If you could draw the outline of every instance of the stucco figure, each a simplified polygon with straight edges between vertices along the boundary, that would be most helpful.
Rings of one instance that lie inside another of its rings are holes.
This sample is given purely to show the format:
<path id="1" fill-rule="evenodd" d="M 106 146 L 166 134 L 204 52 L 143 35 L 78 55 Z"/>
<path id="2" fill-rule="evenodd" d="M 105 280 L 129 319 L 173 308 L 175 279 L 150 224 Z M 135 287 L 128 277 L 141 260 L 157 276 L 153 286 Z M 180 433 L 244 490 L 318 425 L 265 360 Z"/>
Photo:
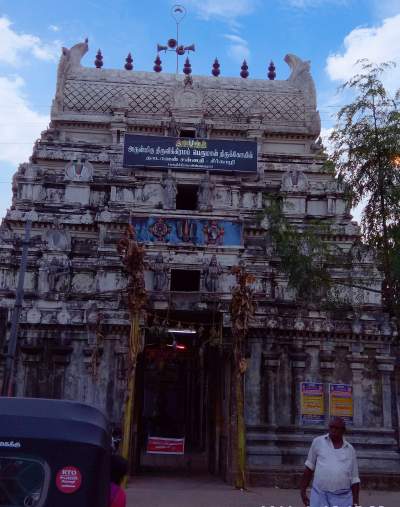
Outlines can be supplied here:
<path id="1" fill-rule="evenodd" d="M 206 289 L 210 292 L 217 292 L 218 288 L 219 280 L 223 270 L 221 266 L 218 262 L 216 255 L 213 255 L 209 263 L 204 270 L 204 281 Z"/>
<path id="2" fill-rule="evenodd" d="M 161 252 L 155 257 L 154 261 L 150 264 L 150 268 L 153 272 L 153 290 L 158 291 L 162 291 L 166 289 L 167 281 L 167 266 L 164 261 L 162 253 Z"/>
<path id="3" fill-rule="evenodd" d="M 176 209 L 176 202 L 177 188 L 176 179 L 172 175 L 172 171 L 168 170 L 167 174 L 163 176 L 162 182 L 163 192 L 163 199 L 164 209 Z"/>
<path id="4" fill-rule="evenodd" d="M 200 211 L 212 211 L 212 205 L 214 193 L 215 186 L 210 177 L 209 171 L 208 170 L 202 179 L 201 178 L 200 184 L 198 188 L 198 206 Z"/>

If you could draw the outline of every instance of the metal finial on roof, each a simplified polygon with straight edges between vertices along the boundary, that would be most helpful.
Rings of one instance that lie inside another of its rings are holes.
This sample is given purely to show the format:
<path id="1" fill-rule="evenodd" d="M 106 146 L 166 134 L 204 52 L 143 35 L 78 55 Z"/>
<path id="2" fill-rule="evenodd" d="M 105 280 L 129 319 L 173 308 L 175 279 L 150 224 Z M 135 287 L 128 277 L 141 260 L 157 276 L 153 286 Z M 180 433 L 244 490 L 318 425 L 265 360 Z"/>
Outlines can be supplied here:
<path id="1" fill-rule="evenodd" d="M 274 61 L 271 61 L 268 68 L 268 79 L 270 80 L 274 80 L 276 77 L 276 68 L 273 62 Z"/>
<path id="2" fill-rule="evenodd" d="M 183 6 L 178 4 L 173 6 L 171 12 L 172 16 L 175 21 L 176 25 L 176 38 L 171 38 L 167 41 L 167 45 L 157 44 L 157 50 L 158 52 L 162 51 L 167 52 L 173 51 L 176 55 L 176 74 L 178 74 L 179 56 L 182 56 L 191 51 L 194 52 L 195 50 L 195 45 L 193 44 L 187 46 L 180 43 L 179 38 L 179 30 L 180 24 L 186 15 L 186 8 Z"/>
<path id="3" fill-rule="evenodd" d="M 247 78 L 249 76 L 248 67 L 246 60 L 244 60 L 242 65 L 241 68 L 240 76 L 243 78 Z"/>
<path id="4" fill-rule="evenodd" d="M 133 59 L 130 52 L 129 52 L 127 57 L 126 58 L 126 62 L 124 66 L 125 69 L 130 71 L 133 70 Z"/>
<path id="5" fill-rule="evenodd" d="M 220 66 L 219 62 L 217 58 L 216 57 L 212 66 L 212 75 L 216 77 L 218 77 L 220 74 Z"/>
<path id="6" fill-rule="evenodd" d="M 183 73 L 186 75 L 190 75 L 192 72 L 192 70 L 190 62 L 188 57 L 187 57 L 184 64 L 183 69 Z"/>
<path id="7" fill-rule="evenodd" d="M 162 70 L 161 62 L 162 64 L 162 62 L 159 55 L 158 54 L 154 62 L 156 64 L 153 66 L 153 70 L 156 72 L 161 72 Z"/>
<path id="8" fill-rule="evenodd" d="M 96 57 L 94 63 L 95 67 L 99 69 L 103 66 L 103 57 L 100 49 L 99 49 L 96 55 Z"/>

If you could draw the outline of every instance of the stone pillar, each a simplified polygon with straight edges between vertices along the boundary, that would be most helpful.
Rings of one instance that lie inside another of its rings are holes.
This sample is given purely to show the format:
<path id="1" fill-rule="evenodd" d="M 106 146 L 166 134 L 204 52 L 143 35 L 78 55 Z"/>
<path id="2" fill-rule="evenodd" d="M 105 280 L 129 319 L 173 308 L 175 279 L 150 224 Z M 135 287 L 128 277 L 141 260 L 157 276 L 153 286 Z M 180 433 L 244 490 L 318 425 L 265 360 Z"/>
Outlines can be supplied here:
<path id="1" fill-rule="evenodd" d="M 264 355 L 264 366 L 266 374 L 266 378 L 267 388 L 267 424 L 271 426 L 276 426 L 276 399 L 275 395 L 276 389 L 276 380 L 277 372 L 280 363 L 278 354 L 274 352 L 265 352 Z"/>
<path id="2" fill-rule="evenodd" d="M 324 412 L 326 422 L 329 418 L 329 385 L 332 381 L 332 376 L 335 366 L 335 360 L 334 355 L 331 350 L 322 350 L 320 353 L 320 368 L 322 380 L 324 384 Z"/>
<path id="3" fill-rule="evenodd" d="M 393 428 L 392 417 L 392 402 L 391 379 L 391 375 L 394 369 L 394 358 L 384 355 L 386 356 L 377 356 L 376 359 L 379 370 L 381 374 L 382 398 L 383 426 L 385 428 Z"/>
<path id="4" fill-rule="evenodd" d="M 245 398 L 246 402 L 245 412 L 246 420 L 246 424 L 251 425 L 261 424 L 261 384 L 262 380 L 261 376 L 262 354 L 262 339 L 260 338 L 249 339 L 249 343 L 251 348 L 251 356 L 249 360 L 249 366 L 246 372 L 246 377 L 245 390 L 246 394 Z"/>
<path id="5" fill-rule="evenodd" d="M 257 209 L 262 209 L 263 207 L 263 194 L 260 190 L 258 193 L 257 191 Z"/>
<path id="6" fill-rule="evenodd" d="M 290 355 L 292 369 L 293 387 L 292 423 L 299 426 L 300 420 L 301 407 L 300 390 L 300 384 L 304 379 L 304 371 L 306 364 L 306 353 L 299 351 L 300 352 L 295 352 Z"/>
<path id="7" fill-rule="evenodd" d="M 363 398 L 362 381 L 363 375 L 364 365 L 368 358 L 368 356 L 362 355 L 359 353 L 354 353 L 349 356 L 351 371 L 352 369 L 353 401 L 353 422 L 355 427 L 359 427 L 363 426 Z"/>
<path id="8" fill-rule="evenodd" d="M 44 349 L 42 340 L 36 336 L 26 338 L 20 341 L 20 348 L 23 370 L 19 368 L 17 370 L 16 396 L 36 397 L 40 396 L 39 387 L 39 369 L 40 365 L 43 360 L 43 353 Z"/>
<path id="9" fill-rule="evenodd" d="M 321 345 L 320 340 L 308 340 L 305 344 L 305 349 L 306 353 L 310 359 L 309 368 L 306 374 L 306 380 L 312 382 L 318 382 L 320 377 L 320 365 L 319 352 Z"/>
<path id="10" fill-rule="evenodd" d="M 116 186 L 111 186 L 110 197 L 110 202 L 116 202 L 117 200 L 117 190 Z"/>
<path id="11" fill-rule="evenodd" d="M 332 195 L 327 195 L 327 213 L 329 216 L 333 216 L 336 215 L 336 196 Z"/>
<path id="12" fill-rule="evenodd" d="M 232 191 L 232 205 L 233 209 L 238 209 L 240 206 L 240 190 L 237 188 L 233 188 Z"/>

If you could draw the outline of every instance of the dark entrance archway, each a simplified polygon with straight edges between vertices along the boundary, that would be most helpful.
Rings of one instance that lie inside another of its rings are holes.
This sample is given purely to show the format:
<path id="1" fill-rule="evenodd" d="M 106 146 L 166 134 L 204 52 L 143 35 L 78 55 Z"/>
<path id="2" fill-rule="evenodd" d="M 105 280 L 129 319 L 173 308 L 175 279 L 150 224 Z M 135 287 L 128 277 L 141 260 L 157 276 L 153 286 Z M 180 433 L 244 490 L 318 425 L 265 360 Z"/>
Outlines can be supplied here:
<path id="1" fill-rule="evenodd" d="M 206 312 L 174 312 L 168 316 L 169 326 L 150 325 L 146 330 L 145 347 L 138 364 L 135 415 L 135 436 L 134 447 L 136 472 L 147 472 L 188 474 L 208 472 L 226 477 L 229 421 L 230 367 L 229 353 L 222 347 L 220 316 Z M 166 322 L 166 316 L 162 314 L 156 317 L 157 322 Z"/>

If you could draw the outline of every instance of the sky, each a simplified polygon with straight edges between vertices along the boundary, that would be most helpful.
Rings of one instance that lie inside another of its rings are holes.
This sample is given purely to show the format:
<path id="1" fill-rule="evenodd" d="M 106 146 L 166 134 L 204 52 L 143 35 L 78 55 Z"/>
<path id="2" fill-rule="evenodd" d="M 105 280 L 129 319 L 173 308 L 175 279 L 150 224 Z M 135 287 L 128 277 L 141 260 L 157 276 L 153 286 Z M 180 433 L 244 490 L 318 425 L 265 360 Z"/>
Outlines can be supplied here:
<path id="1" fill-rule="evenodd" d="M 400 0 L 181 0 L 188 13 L 180 24 L 180 41 L 186 45 L 195 44 L 196 51 L 190 55 L 193 74 L 209 75 L 214 58 L 218 56 L 222 76 L 238 76 L 243 59 L 248 61 L 250 78 L 266 78 L 268 65 L 271 60 L 276 64 L 277 79 L 288 79 L 289 70 L 283 59 L 288 52 L 310 61 L 318 95 L 318 106 L 321 116 L 323 133 L 327 133 L 334 123 L 334 115 L 345 99 L 336 89 L 356 71 L 355 62 L 364 57 L 376 62 L 395 61 L 398 65 L 387 77 L 387 86 L 393 90 L 400 85 Z M 176 2 L 165 0 L 69 0 L 65 2 L 50 0 L 0 0 L 0 218 L 11 204 L 11 179 L 19 164 L 28 160 L 35 140 L 48 125 L 51 105 L 55 92 L 57 65 L 62 47 L 69 47 L 89 37 L 89 51 L 81 63 L 86 66 L 92 66 L 98 49 L 103 53 L 104 68 L 123 68 L 128 51 L 132 53 L 134 69 L 152 71 L 158 43 L 163 44 L 176 35 L 176 26 L 171 14 L 171 8 Z M 175 72 L 174 54 L 161 54 L 164 72 Z"/>

